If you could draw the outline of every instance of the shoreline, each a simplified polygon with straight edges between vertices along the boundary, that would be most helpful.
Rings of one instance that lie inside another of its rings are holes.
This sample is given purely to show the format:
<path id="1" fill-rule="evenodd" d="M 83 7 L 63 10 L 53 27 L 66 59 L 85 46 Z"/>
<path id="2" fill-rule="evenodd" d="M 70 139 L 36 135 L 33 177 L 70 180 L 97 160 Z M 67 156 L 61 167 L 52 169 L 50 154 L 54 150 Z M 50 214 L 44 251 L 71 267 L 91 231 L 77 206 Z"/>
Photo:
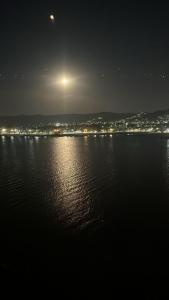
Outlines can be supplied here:
<path id="1" fill-rule="evenodd" d="M 21 137 L 59 137 L 87 137 L 92 136 L 90 137 L 105 136 L 109 136 L 111 137 L 120 135 L 127 136 L 156 136 L 169 137 L 169 133 L 151 132 L 115 132 L 113 133 L 72 133 L 54 134 L 0 134 L 0 137 Z"/>

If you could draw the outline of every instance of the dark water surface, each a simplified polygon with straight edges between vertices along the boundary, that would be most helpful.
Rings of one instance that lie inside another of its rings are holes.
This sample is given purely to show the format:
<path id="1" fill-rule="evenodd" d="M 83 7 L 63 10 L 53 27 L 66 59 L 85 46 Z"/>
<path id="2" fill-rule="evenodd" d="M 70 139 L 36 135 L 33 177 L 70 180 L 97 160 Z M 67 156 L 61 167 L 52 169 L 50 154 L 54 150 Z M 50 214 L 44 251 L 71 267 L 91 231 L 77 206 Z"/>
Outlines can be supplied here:
<path id="1" fill-rule="evenodd" d="M 168 272 L 169 211 L 169 139 L 158 136 L 125 136 L 103 137 L 72 137 L 48 138 L 0 137 L 0 232 L 1 238 L 0 263 L 3 269 L 10 270 L 33 271 L 78 272 L 86 276 L 102 276 L 106 273 L 139 273 Z"/>

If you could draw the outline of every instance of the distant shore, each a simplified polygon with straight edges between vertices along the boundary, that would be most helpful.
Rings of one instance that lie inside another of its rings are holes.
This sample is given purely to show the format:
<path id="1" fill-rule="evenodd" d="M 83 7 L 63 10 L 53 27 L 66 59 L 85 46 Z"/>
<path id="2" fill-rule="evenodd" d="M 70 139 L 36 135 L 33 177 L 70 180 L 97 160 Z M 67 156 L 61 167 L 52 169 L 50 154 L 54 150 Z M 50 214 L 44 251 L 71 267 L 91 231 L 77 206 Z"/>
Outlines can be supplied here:
<path id="1" fill-rule="evenodd" d="M 151 136 L 153 135 L 158 136 L 169 137 L 169 133 L 155 132 L 123 132 L 105 133 L 92 133 L 88 132 L 90 133 L 71 133 L 53 134 L 0 134 L 0 137 L 38 137 L 87 137 L 92 136 L 90 137 L 105 136 L 110 136 L 110 137 L 119 135 L 130 136 Z"/>

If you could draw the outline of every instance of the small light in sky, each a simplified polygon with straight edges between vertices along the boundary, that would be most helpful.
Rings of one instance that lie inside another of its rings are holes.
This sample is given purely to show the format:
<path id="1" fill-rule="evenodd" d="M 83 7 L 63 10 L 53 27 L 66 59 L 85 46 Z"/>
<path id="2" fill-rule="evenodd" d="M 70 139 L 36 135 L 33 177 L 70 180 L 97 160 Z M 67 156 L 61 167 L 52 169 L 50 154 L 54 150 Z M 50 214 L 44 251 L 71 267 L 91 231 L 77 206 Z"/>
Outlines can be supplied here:
<path id="1" fill-rule="evenodd" d="M 160 74 L 161 79 L 166 80 L 166 74 L 162 73 L 164 74 Z"/>
<path id="2" fill-rule="evenodd" d="M 55 17 L 52 13 L 50 16 L 50 20 L 54 23 L 55 21 Z"/>

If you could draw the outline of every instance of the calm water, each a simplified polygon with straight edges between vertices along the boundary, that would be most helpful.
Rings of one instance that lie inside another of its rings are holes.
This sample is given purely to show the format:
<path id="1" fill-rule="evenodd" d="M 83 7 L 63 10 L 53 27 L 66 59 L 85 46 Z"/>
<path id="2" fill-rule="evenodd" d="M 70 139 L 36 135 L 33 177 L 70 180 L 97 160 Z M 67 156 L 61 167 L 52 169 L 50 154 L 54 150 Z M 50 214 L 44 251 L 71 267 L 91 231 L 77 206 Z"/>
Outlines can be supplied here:
<path id="1" fill-rule="evenodd" d="M 87 276 L 100 276 L 104 273 L 113 272 L 144 272 L 148 273 L 168 270 L 169 211 L 169 139 L 158 136 L 125 136 L 103 137 L 95 137 L 26 138 L 22 137 L 8 138 L 0 137 L 0 230 L 1 238 L 0 263 L 3 269 L 12 270 L 34 271 L 77 272 Z"/>

